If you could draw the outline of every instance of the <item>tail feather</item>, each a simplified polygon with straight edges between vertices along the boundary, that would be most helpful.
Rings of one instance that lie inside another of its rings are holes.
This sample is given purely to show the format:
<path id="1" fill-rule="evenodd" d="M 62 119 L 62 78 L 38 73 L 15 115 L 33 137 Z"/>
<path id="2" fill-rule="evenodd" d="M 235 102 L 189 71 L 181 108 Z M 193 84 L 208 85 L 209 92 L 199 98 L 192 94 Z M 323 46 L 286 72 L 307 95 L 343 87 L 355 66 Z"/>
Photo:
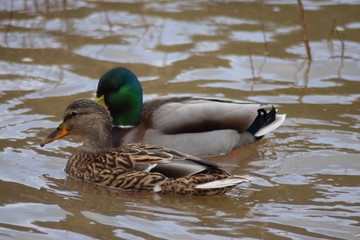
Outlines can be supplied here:
<path id="1" fill-rule="evenodd" d="M 276 129 L 280 126 L 281 126 L 283 122 L 284 122 L 286 118 L 286 114 L 279 114 L 281 115 L 276 115 L 276 117 L 274 121 L 260 129 L 253 135 L 256 137 L 261 137 L 270 132 Z"/>
<path id="2" fill-rule="evenodd" d="M 263 109 L 259 109 L 258 111 L 258 115 L 252 124 L 247 130 L 249 132 L 253 134 L 257 139 L 261 139 L 264 135 L 274 130 L 280 126 L 285 121 L 286 115 L 287 114 L 277 114 L 275 109 L 273 106 L 272 108 L 268 113 L 267 111 Z"/>
<path id="3" fill-rule="evenodd" d="M 224 188 L 237 185 L 244 182 L 251 182 L 252 180 L 253 179 L 242 176 L 234 175 L 236 176 L 232 176 L 229 178 L 218 180 L 213 181 L 206 183 L 200 184 L 195 187 L 198 189 L 209 189 Z"/>

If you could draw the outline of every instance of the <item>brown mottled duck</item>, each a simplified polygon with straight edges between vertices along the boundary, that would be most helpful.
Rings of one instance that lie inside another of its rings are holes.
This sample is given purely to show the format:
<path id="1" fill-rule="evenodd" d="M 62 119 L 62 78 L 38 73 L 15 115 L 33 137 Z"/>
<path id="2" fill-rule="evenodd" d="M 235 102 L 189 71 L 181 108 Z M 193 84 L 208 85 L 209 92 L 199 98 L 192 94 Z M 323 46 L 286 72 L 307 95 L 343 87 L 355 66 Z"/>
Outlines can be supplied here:
<path id="1" fill-rule="evenodd" d="M 113 146 L 116 147 L 135 142 L 153 144 L 171 148 L 196 156 L 214 156 L 227 153 L 236 148 L 253 143 L 263 138 L 263 136 L 279 127 L 285 120 L 286 114 L 277 114 L 273 107 L 269 112 L 262 108 L 260 104 L 241 103 L 217 99 L 190 97 L 159 97 L 143 102 L 143 94 L 141 85 L 136 75 L 128 69 L 121 67 L 116 67 L 103 74 L 99 81 L 95 99 L 108 109 L 113 119 Z"/>
<path id="2" fill-rule="evenodd" d="M 42 146 L 70 134 L 78 135 L 83 138 L 83 144 L 70 157 L 65 168 L 66 173 L 77 180 L 122 190 L 139 190 L 190 195 L 210 195 L 223 194 L 239 184 L 251 180 L 242 176 L 234 176 L 222 169 L 216 164 L 170 149 L 154 145 L 140 144 L 129 144 L 117 149 L 112 148 L 111 140 L 112 120 L 108 111 L 101 105 L 93 100 L 81 99 L 73 102 L 65 109 L 63 121 L 47 138 L 41 145 Z"/>

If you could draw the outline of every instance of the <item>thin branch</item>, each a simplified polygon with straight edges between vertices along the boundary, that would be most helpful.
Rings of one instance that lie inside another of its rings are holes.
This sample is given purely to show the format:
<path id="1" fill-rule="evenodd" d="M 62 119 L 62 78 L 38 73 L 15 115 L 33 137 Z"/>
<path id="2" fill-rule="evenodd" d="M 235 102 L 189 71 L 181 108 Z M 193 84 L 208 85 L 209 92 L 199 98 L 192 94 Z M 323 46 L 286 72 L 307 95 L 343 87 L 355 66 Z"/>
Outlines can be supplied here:
<path id="1" fill-rule="evenodd" d="M 263 18 L 264 17 L 260 16 L 261 25 L 259 26 L 261 26 L 261 30 L 263 34 L 264 41 L 265 55 L 270 55 L 269 50 L 267 38 L 266 34 L 265 25 L 263 19 Z"/>
<path id="2" fill-rule="evenodd" d="M 336 17 L 333 22 L 333 26 L 332 24 L 329 35 L 327 39 L 327 44 L 329 51 L 330 54 L 332 59 L 335 59 L 334 52 L 334 47 L 333 40 L 334 34 L 336 30 L 336 28 L 337 22 Z"/>
<path id="3" fill-rule="evenodd" d="M 255 73 L 254 68 L 252 57 L 252 51 L 250 42 L 248 41 L 249 58 L 251 70 L 252 72 L 253 80 L 256 81 Z"/>
<path id="4" fill-rule="evenodd" d="M 339 29 L 337 26 L 335 29 L 335 31 L 341 43 L 341 64 L 339 69 L 338 70 L 338 74 L 340 78 L 341 75 L 341 71 L 344 66 L 345 47 L 345 34 L 340 30 Z"/>
<path id="5" fill-rule="evenodd" d="M 306 22 L 303 5 L 301 0 L 298 0 L 298 5 L 300 13 L 300 22 L 302 27 L 303 39 L 305 46 L 307 54 L 307 57 L 309 61 L 312 61 L 311 49 L 310 48 L 309 41 L 309 37 Z"/>
<path id="6" fill-rule="evenodd" d="M 344 59 L 345 47 L 345 36 L 342 32 L 341 30 L 340 32 L 338 26 L 337 28 L 336 26 L 335 31 L 341 43 L 341 61 L 345 60 Z"/>
<path id="7" fill-rule="evenodd" d="M 271 56 L 270 55 L 268 44 L 267 37 L 265 27 L 265 26 L 262 15 L 261 17 L 260 15 L 261 26 L 261 30 L 263 34 L 264 42 L 264 60 L 260 66 L 259 67 L 258 73 L 258 77 L 260 77 L 262 70 L 265 65 L 267 61 L 267 56 Z"/>

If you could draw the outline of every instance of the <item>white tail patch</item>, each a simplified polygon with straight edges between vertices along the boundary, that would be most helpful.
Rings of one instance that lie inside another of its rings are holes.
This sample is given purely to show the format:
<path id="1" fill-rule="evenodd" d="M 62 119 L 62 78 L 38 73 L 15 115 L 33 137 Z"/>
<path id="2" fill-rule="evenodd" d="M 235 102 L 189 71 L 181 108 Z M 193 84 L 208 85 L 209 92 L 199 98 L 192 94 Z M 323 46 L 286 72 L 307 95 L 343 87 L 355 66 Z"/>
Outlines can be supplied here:
<path id="1" fill-rule="evenodd" d="M 254 135 L 255 137 L 259 137 L 263 136 L 268 133 L 274 130 L 280 126 L 281 126 L 283 122 L 284 122 L 286 118 L 286 114 L 278 114 L 280 115 L 276 115 L 276 120 L 275 118 L 274 122 L 273 122 L 266 126 L 258 130 Z"/>
<path id="2" fill-rule="evenodd" d="M 232 176 L 231 178 L 227 179 L 218 180 L 202 184 L 197 185 L 196 188 L 201 189 L 209 189 L 222 188 L 237 185 L 244 182 L 251 182 L 252 180 L 253 179 L 241 176 Z"/>
<path id="3" fill-rule="evenodd" d="M 160 184 L 156 185 L 155 186 L 153 189 L 154 192 L 160 192 L 162 190 Z"/>
<path id="4" fill-rule="evenodd" d="M 147 168 L 142 171 L 149 172 L 153 169 L 153 168 L 157 166 L 159 164 L 149 164 Z"/>

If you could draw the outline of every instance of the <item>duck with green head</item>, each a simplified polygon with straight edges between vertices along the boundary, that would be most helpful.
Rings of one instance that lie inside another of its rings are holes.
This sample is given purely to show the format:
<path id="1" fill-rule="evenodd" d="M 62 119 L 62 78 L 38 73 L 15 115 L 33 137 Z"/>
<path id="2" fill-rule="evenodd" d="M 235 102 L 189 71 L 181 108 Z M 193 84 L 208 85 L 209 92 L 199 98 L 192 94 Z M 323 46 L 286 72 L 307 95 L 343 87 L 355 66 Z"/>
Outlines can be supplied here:
<path id="1" fill-rule="evenodd" d="M 241 183 L 250 181 L 250 179 L 242 176 L 234 176 L 221 168 L 217 164 L 207 161 L 201 160 L 195 157 L 170 149 L 154 145 L 136 144 L 130 144 L 114 150 L 111 145 L 111 133 L 112 125 L 110 113 L 97 102 L 86 99 L 80 99 L 73 102 L 66 108 L 62 122 L 46 139 L 41 146 L 71 134 L 78 135 L 83 138 L 83 144 L 70 157 L 65 168 L 65 172 L 77 180 L 95 184 L 105 187 L 121 190 L 150 191 L 165 193 L 172 193 L 188 195 L 212 195 L 223 194 Z"/>
<path id="2" fill-rule="evenodd" d="M 191 97 L 159 97 L 142 103 L 143 94 L 141 85 L 136 75 L 128 69 L 121 67 L 116 67 L 103 74 L 99 81 L 95 99 L 108 109 L 113 119 L 112 139 L 114 148 L 130 143 L 146 143 L 159 145 L 171 148 L 197 156 L 214 156 L 227 153 L 236 148 L 258 141 L 266 134 L 279 127 L 285 120 L 285 114 L 277 114 L 274 108 L 267 112 L 260 104 L 237 103 L 218 99 L 211 99 Z"/>

